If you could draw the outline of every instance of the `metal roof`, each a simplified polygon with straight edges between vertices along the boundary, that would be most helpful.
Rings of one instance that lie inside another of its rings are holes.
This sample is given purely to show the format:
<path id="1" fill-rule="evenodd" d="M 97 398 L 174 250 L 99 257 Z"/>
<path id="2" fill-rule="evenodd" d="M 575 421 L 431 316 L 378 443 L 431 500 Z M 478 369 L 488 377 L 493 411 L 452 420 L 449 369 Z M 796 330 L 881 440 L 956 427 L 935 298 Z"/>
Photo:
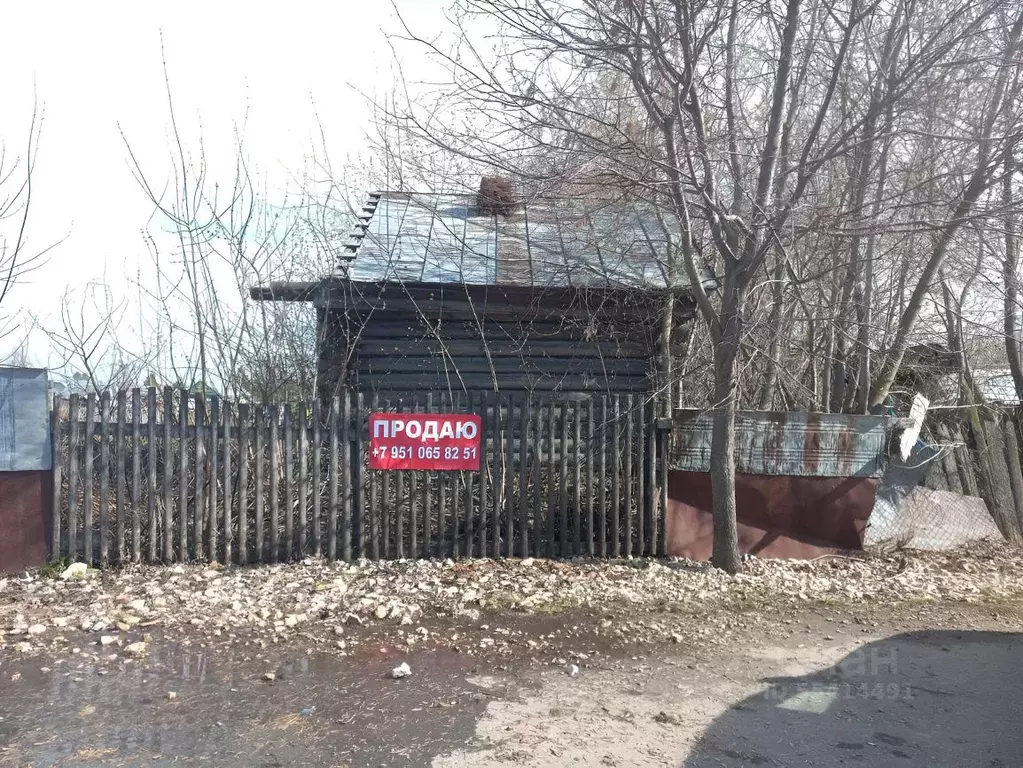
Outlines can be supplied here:
<path id="1" fill-rule="evenodd" d="M 47 372 L 43 369 L 0 367 L 0 472 L 50 470 L 51 466 L 51 442 L 47 385 Z"/>
<path id="2" fill-rule="evenodd" d="M 510 216 L 480 216 L 475 195 L 387 192 L 370 195 L 348 249 L 353 259 L 348 269 L 348 278 L 363 281 L 389 280 L 483 284 L 556 285 L 621 285 L 653 288 L 666 286 L 666 262 L 678 238 L 668 218 L 640 202 L 545 199 L 518 205 Z M 709 270 L 706 277 L 709 288 L 717 283 Z"/>
<path id="3" fill-rule="evenodd" d="M 898 420 L 880 416 L 791 412 L 740 412 L 736 418 L 736 439 L 735 454 L 737 471 L 747 474 L 834 477 L 880 477 L 885 467 L 889 430 Z M 711 467 L 710 455 L 714 413 L 686 409 L 674 413 L 671 469 L 705 472 Z"/>

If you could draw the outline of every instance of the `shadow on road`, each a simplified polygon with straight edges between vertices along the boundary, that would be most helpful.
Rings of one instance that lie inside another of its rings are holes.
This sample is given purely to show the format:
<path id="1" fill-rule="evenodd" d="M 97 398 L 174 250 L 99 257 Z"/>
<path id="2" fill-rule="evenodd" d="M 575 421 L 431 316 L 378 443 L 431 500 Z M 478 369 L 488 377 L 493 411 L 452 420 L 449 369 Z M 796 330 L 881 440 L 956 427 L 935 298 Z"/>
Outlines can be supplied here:
<path id="1" fill-rule="evenodd" d="M 833 666 L 802 677 L 765 679 L 768 689 L 735 705 L 714 721 L 684 762 L 686 768 L 733 766 L 1013 766 L 1023 764 L 1023 739 L 1018 717 L 1023 708 L 1023 634 L 973 631 L 923 631 L 896 635 L 858 648 Z"/>

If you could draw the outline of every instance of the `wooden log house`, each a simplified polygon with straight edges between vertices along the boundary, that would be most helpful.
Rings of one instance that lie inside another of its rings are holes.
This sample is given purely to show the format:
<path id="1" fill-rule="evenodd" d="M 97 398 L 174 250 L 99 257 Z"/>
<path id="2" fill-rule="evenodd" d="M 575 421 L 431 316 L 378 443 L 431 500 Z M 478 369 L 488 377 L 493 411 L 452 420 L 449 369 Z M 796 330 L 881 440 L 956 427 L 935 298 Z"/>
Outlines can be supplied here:
<path id="1" fill-rule="evenodd" d="M 316 309 L 318 333 L 318 397 L 328 399 L 345 387 L 364 393 L 471 392 L 651 393 L 664 384 L 665 334 L 672 355 L 682 348 L 696 309 L 690 291 L 669 276 L 668 258 L 675 236 L 657 213 L 634 202 L 536 199 L 526 203 L 511 199 L 505 182 L 485 178 L 477 195 L 383 192 L 370 194 L 337 275 L 314 282 L 277 283 L 252 290 L 255 300 L 311 301 Z"/>

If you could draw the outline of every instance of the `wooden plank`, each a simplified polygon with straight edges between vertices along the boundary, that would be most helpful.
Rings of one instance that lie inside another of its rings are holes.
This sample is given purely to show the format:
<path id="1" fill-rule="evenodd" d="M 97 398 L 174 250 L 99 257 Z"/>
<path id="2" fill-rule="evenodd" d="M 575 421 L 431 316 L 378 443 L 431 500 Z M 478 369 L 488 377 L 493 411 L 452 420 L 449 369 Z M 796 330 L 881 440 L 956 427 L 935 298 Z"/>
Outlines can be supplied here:
<path id="1" fill-rule="evenodd" d="M 956 462 L 955 452 L 951 444 L 952 440 L 950 434 L 946 425 L 939 423 L 936 428 L 938 439 L 941 446 L 941 451 L 942 465 L 946 476 L 949 489 L 957 493 L 963 493 L 961 478 Z"/>
<path id="2" fill-rule="evenodd" d="M 646 422 L 643 402 L 634 403 L 634 416 L 636 435 L 636 463 L 635 467 L 636 479 L 636 507 L 634 555 L 641 558 L 645 553 L 644 538 L 646 519 L 645 503 L 647 499 L 645 478 L 646 472 L 646 456 L 645 447 L 646 437 L 645 428 Z"/>
<path id="3" fill-rule="evenodd" d="M 568 454 L 569 423 L 571 412 L 569 403 L 563 401 L 559 407 L 561 420 L 560 443 L 559 478 L 559 517 L 558 521 L 559 531 L 559 556 L 563 558 L 568 556 L 568 477 L 569 473 Z"/>
<path id="4" fill-rule="evenodd" d="M 290 404 L 284 404 L 282 418 L 283 446 L 284 476 L 284 546 L 284 560 L 290 560 L 294 555 L 294 518 L 295 496 L 294 471 L 294 438 L 292 420 L 292 409 Z"/>
<path id="5" fill-rule="evenodd" d="M 163 430 L 162 434 L 163 452 L 163 505 L 164 509 L 163 536 L 163 559 L 166 564 L 173 560 L 173 512 L 174 508 L 172 483 L 174 462 L 173 461 L 172 434 L 173 412 L 173 390 L 170 386 L 163 389 Z"/>
<path id="6" fill-rule="evenodd" d="M 519 553 L 522 558 L 529 557 L 529 525 L 528 514 L 529 498 L 528 472 L 530 459 L 530 445 L 529 441 L 530 423 L 533 418 L 532 400 L 526 395 L 521 397 L 521 405 L 519 415 L 519 442 L 518 495 L 517 500 L 513 492 L 514 474 L 513 434 L 512 405 L 514 401 L 509 396 L 505 432 L 506 437 L 507 493 L 507 505 L 506 536 L 507 540 L 506 555 L 510 557 L 514 556 L 514 530 L 513 519 L 517 511 L 519 522 Z"/>
<path id="7" fill-rule="evenodd" d="M 196 431 L 194 472 L 195 476 L 195 487 L 193 507 L 193 544 L 194 556 L 196 560 L 203 560 L 205 556 L 205 531 L 204 527 L 206 511 L 205 498 L 206 430 L 206 401 L 204 396 L 196 393 L 194 405 L 194 418 Z"/>
<path id="8" fill-rule="evenodd" d="M 462 507 L 463 511 L 463 521 L 462 528 L 464 532 L 464 555 L 469 558 L 473 557 L 474 551 L 473 547 L 475 538 L 474 516 L 472 490 L 472 480 L 474 473 L 460 470 L 459 474 L 462 485 L 463 497 Z M 466 395 L 465 406 L 465 413 L 475 413 L 475 392 L 471 392 Z"/>
<path id="9" fill-rule="evenodd" d="M 437 529 L 438 549 L 438 555 L 442 557 L 447 554 L 450 538 L 447 534 L 446 518 L 448 514 L 447 503 L 449 476 L 449 472 L 437 472 L 438 492 Z M 440 413 L 451 412 L 447 405 L 447 399 L 445 394 L 441 392 L 440 407 Z"/>
<path id="10" fill-rule="evenodd" d="M 621 427 L 620 423 L 621 411 L 621 402 L 620 395 L 615 394 L 611 403 L 612 413 L 608 426 L 612 431 L 612 441 L 611 456 L 612 460 L 611 487 L 611 520 L 612 556 L 617 559 L 621 554 L 621 543 L 620 516 L 621 498 L 620 494 L 621 486 L 621 461 L 620 441 Z"/>
<path id="11" fill-rule="evenodd" d="M 222 444 L 223 458 L 222 462 L 223 482 L 223 497 L 221 518 L 223 526 L 223 564 L 230 565 L 233 561 L 233 515 L 234 495 L 232 465 L 232 442 L 229 438 L 227 427 L 233 423 L 233 408 L 230 401 L 225 400 L 222 405 L 221 418 L 224 430 Z"/>
<path id="12" fill-rule="evenodd" d="M 332 561 L 337 560 L 337 546 L 338 518 L 340 473 L 339 434 L 341 428 L 340 419 L 340 404 L 336 395 L 331 402 L 329 421 L 329 486 L 327 532 L 327 550 L 328 558 Z"/>
<path id="13" fill-rule="evenodd" d="M 50 531 L 51 535 L 48 560 L 52 563 L 61 559 L 61 515 L 63 507 L 62 500 L 62 446 L 61 423 L 59 418 L 60 396 L 55 393 L 50 402 L 51 467 L 53 478 L 52 489 Z"/>
<path id="14" fill-rule="evenodd" d="M 312 451 L 312 508 L 311 531 L 313 553 L 318 557 L 322 555 L 321 536 L 322 523 L 321 519 L 322 479 L 321 475 L 322 459 L 322 420 L 321 403 L 319 399 L 315 399 L 312 403 L 312 420 L 313 424 Z"/>
<path id="15" fill-rule="evenodd" d="M 147 459 L 146 463 L 147 475 L 147 526 L 146 530 L 148 539 L 147 555 L 149 563 L 155 563 L 157 559 L 157 512 L 156 508 L 157 494 L 157 461 L 158 457 L 157 438 L 157 429 L 158 419 L 156 395 L 156 387 L 148 387 L 147 392 L 147 419 L 146 423 L 147 445 Z"/>
<path id="16" fill-rule="evenodd" d="M 377 473 L 380 485 L 381 507 L 379 511 L 381 518 L 381 525 L 382 547 L 381 556 L 385 559 L 390 559 L 392 538 L 391 523 L 391 518 L 394 506 L 390 496 L 391 472 L 383 470 Z M 392 409 L 390 400 L 385 400 L 383 406 L 383 412 L 390 413 Z"/>
<path id="17" fill-rule="evenodd" d="M 341 476 L 342 486 L 341 555 L 345 562 L 350 562 L 352 558 L 352 530 L 353 526 L 352 503 L 352 491 L 353 481 L 351 444 L 350 446 L 352 412 L 351 405 L 351 393 L 346 390 L 341 397 L 341 418 L 342 472 Z"/>
<path id="18" fill-rule="evenodd" d="M 420 497 L 418 492 L 420 472 L 416 471 L 409 472 L 409 491 L 408 496 L 410 513 L 409 517 L 410 521 L 409 526 L 409 557 L 413 559 L 420 559 L 418 528 L 419 523 L 418 504 Z"/>
<path id="19" fill-rule="evenodd" d="M 624 406 L 625 410 L 625 441 L 623 457 L 624 461 L 624 468 L 622 474 L 622 480 L 624 484 L 625 521 L 624 540 L 624 556 L 627 558 L 632 556 L 633 552 L 632 538 L 633 534 L 633 478 L 632 474 L 633 468 L 632 464 L 634 448 L 633 435 L 633 397 L 629 393 L 625 398 Z"/>
<path id="20" fill-rule="evenodd" d="M 95 418 L 96 414 L 96 396 L 95 392 L 89 392 L 86 401 L 85 450 L 84 454 L 83 507 L 84 516 L 83 529 L 83 559 L 89 565 L 93 565 L 93 541 L 94 535 L 93 526 L 94 461 Z"/>
<path id="21" fill-rule="evenodd" d="M 179 395 L 178 439 L 179 443 L 178 452 L 178 479 L 177 483 L 178 499 L 178 560 L 185 563 L 188 559 L 188 519 L 187 508 L 188 486 L 188 460 L 189 452 L 188 448 L 189 394 L 187 390 L 181 388 Z"/>
<path id="22" fill-rule="evenodd" d="M 78 457 L 80 441 L 80 432 L 78 418 L 78 411 L 80 407 L 78 394 L 72 394 L 69 399 L 70 430 L 68 460 L 69 489 L 68 510 L 68 557 L 73 562 L 78 560 L 77 526 L 78 508 L 79 466 Z"/>
<path id="23" fill-rule="evenodd" d="M 139 388 L 133 388 L 132 393 L 132 487 L 131 496 L 132 518 L 132 560 L 137 563 L 141 561 L 141 489 L 142 485 L 141 466 L 141 394 Z"/>
<path id="24" fill-rule="evenodd" d="M 510 406 L 506 415 L 501 405 L 504 399 L 500 393 L 495 392 L 493 396 L 493 409 L 491 427 L 493 474 L 493 480 L 491 492 L 492 500 L 491 535 L 491 556 L 497 558 L 503 555 L 510 557 L 514 549 L 514 516 L 516 508 L 513 499 L 512 489 L 507 481 L 512 475 L 512 466 L 508 459 L 508 452 L 502 438 L 510 421 Z M 501 549 L 502 529 L 502 513 L 504 517 L 504 528 L 503 535 L 505 546 L 503 554 Z"/>
<path id="25" fill-rule="evenodd" d="M 601 395 L 600 400 L 599 452 L 598 481 L 596 491 L 598 495 L 598 514 L 599 520 L 598 531 L 599 553 L 600 557 L 606 558 L 608 554 L 607 544 L 608 534 L 608 517 L 606 485 L 607 473 L 607 464 L 608 402 L 607 395 Z"/>
<path id="26" fill-rule="evenodd" d="M 251 423 L 249 404 L 238 404 L 239 446 L 238 471 L 239 475 L 238 486 L 238 562 L 241 566 L 248 562 L 248 491 L 249 450 L 248 448 Z"/>
<path id="27" fill-rule="evenodd" d="M 657 544 L 658 538 L 658 523 L 659 517 L 657 513 L 658 505 L 656 480 L 657 472 L 657 434 L 654 417 L 656 413 L 654 403 L 648 404 L 648 417 L 646 425 L 647 435 L 647 462 L 645 474 L 647 488 L 644 496 L 646 500 L 645 529 L 646 533 L 646 544 L 645 551 L 648 556 L 654 556 L 658 554 Z"/>
<path id="28" fill-rule="evenodd" d="M 109 391 L 104 391 L 101 396 L 100 411 L 101 424 L 104 426 L 103 435 L 100 440 L 99 534 L 100 554 L 100 566 L 106 568 L 109 564 L 109 526 L 110 464 L 110 440 L 107 436 L 111 413 L 111 397 Z"/>
<path id="29" fill-rule="evenodd" d="M 464 484 L 463 472 L 450 472 L 451 478 L 451 486 L 449 502 L 451 513 L 449 517 L 449 533 L 448 538 L 452 559 L 458 559 L 460 555 L 459 534 L 464 510 L 464 498 L 463 494 Z M 451 395 L 451 406 L 446 413 L 462 413 L 462 393 L 456 392 Z"/>
<path id="30" fill-rule="evenodd" d="M 548 422 L 547 436 L 548 440 L 547 463 L 547 515 L 546 538 L 546 556 L 553 559 L 556 555 L 556 539 L 555 535 L 557 478 L 555 472 L 556 468 L 557 404 L 552 400 L 548 407 Z"/>
<path id="31" fill-rule="evenodd" d="M 395 554 L 398 559 L 403 559 L 405 555 L 404 538 L 404 522 L 407 512 L 404 501 L 405 470 L 394 472 L 396 489 L 393 507 L 395 514 Z M 398 413 L 404 413 L 405 409 L 402 400 L 398 399 L 396 409 Z"/>
<path id="32" fill-rule="evenodd" d="M 379 560 L 381 556 L 378 487 L 381 472 L 371 470 L 368 472 L 369 492 L 370 536 L 371 541 L 370 552 L 373 560 Z M 376 413 L 379 409 L 379 396 L 374 392 L 370 409 Z"/>
<path id="33" fill-rule="evenodd" d="M 354 422 L 356 426 L 354 438 L 349 455 L 354 468 L 353 511 L 353 530 L 358 540 L 352 543 L 360 558 L 366 558 L 365 511 L 365 449 L 366 437 L 368 433 L 368 414 L 365 407 L 364 396 L 361 392 L 355 396 L 355 409 Z"/>
<path id="34" fill-rule="evenodd" d="M 126 530 L 126 518 L 129 510 L 126 469 L 127 451 L 126 440 L 127 414 L 127 400 L 125 390 L 117 392 L 117 400 L 115 446 L 115 459 L 117 466 L 116 480 L 117 486 L 117 499 L 115 513 L 116 518 L 115 529 L 116 555 L 119 564 L 128 560 L 125 536 Z"/>
<path id="35" fill-rule="evenodd" d="M 1010 482 L 1010 486 L 1017 526 L 1023 532 L 1023 472 L 1020 460 L 1019 445 L 1014 424 L 1011 418 L 1006 418 L 999 421 L 1004 437 L 1002 443 Z"/>
<path id="36" fill-rule="evenodd" d="M 220 518 L 219 497 L 219 448 L 221 428 L 220 401 L 218 396 L 211 396 L 210 401 L 209 436 L 209 490 L 208 495 L 209 503 L 208 526 L 207 530 L 208 538 L 208 554 L 211 562 L 217 562 Z"/>
<path id="37" fill-rule="evenodd" d="M 254 561 L 263 562 L 266 554 L 265 547 L 264 522 L 264 452 L 266 443 L 265 434 L 267 416 L 265 403 L 255 407 L 254 420 L 254 455 L 255 459 L 254 470 Z"/>
<path id="38" fill-rule="evenodd" d="M 543 446 L 544 409 L 542 401 L 534 401 L 535 407 L 533 413 L 534 423 L 532 448 L 531 452 L 534 478 L 533 489 L 532 530 L 532 553 L 539 558 L 545 553 L 543 534 L 543 508 L 541 503 L 542 495 L 543 461 L 542 462 Z"/>
<path id="39" fill-rule="evenodd" d="M 487 393 L 483 392 L 480 397 L 481 428 L 480 439 L 479 508 L 479 523 L 477 533 L 478 538 L 477 547 L 480 558 L 487 557 L 487 530 L 491 496 L 494 501 L 493 507 L 496 511 L 496 500 L 500 493 L 493 490 L 493 481 L 496 476 L 496 469 L 501 457 L 500 442 L 493 442 L 491 451 L 487 451 L 487 433 L 493 431 L 493 425 L 496 420 L 496 414 L 491 414 L 499 409 L 494 398 L 492 407 Z M 491 454 L 496 459 L 491 462 Z M 498 553 L 494 551 L 493 556 L 497 557 Z"/>
<path id="40" fill-rule="evenodd" d="M 279 429 L 280 405 L 270 405 L 268 414 L 270 426 L 269 443 L 269 503 L 270 525 L 270 562 L 277 562 L 280 556 L 280 525 L 279 502 L 279 476 L 280 472 L 279 461 Z"/>
<path id="41" fill-rule="evenodd" d="M 657 552 L 659 556 L 667 556 L 667 545 L 666 526 L 668 510 L 668 449 L 669 431 L 662 430 L 658 432 L 659 449 L 658 447 L 659 488 L 660 503 L 659 507 Z"/>
<path id="42" fill-rule="evenodd" d="M 308 465 L 308 404 L 303 402 L 297 405 L 298 455 L 298 487 L 297 536 L 298 556 L 300 560 L 307 554 L 308 539 L 307 535 L 308 517 L 307 511 L 310 497 Z"/>
<path id="43" fill-rule="evenodd" d="M 423 556 L 427 558 L 432 557 L 432 519 L 433 515 L 432 504 L 432 487 L 436 473 L 424 473 L 423 527 Z M 426 414 L 433 413 L 434 405 L 434 396 L 432 392 L 427 393 L 425 410 Z"/>
<path id="44" fill-rule="evenodd" d="M 573 440 L 574 452 L 573 465 L 574 471 L 572 495 L 573 511 L 573 526 L 574 540 L 573 555 L 578 556 L 582 554 L 581 471 L 583 448 L 581 440 L 581 421 L 582 411 L 580 402 L 574 402 L 573 407 Z"/>
<path id="45" fill-rule="evenodd" d="M 598 446 L 596 439 L 594 420 L 595 407 L 592 398 L 587 401 L 586 408 L 586 422 L 587 426 L 585 482 L 586 494 L 586 522 L 585 529 L 586 533 L 585 546 L 586 554 L 592 558 L 595 554 L 594 542 L 595 538 L 594 525 L 594 468 L 593 455 Z"/>
<path id="46" fill-rule="evenodd" d="M 554 390 L 598 393 L 610 389 L 617 391 L 641 394 L 649 389 L 649 377 L 644 367 L 643 372 L 629 375 L 619 374 L 604 376 L 602 371 L 568 376 L 556 371 L 541 374 L 501 375 L 501 386 L 504 391 L 521 390 L 529 391 Z M 359 372 L 360 385 L 377 391 L 395 393 L 410 393 L 429 385 L 442 386 L 444 371 L 440 369 L 432 373 L 396 374 L 385 371 Z M 492 384 L 491 373 L 461 374 L 465 387 L 475 390 L 482 389 Z"/>

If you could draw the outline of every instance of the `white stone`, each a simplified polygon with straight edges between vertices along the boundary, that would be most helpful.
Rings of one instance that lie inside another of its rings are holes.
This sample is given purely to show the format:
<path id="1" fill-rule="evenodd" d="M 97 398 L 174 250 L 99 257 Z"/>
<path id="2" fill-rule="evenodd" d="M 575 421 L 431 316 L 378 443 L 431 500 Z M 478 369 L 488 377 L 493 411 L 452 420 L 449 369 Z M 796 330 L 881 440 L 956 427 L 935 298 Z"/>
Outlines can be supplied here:
<path id="1" fill-rule="evenodd" d="M 412 675 L 411 669 L 407 663 L 403 661 L 400 665 L 392 669 L 391 676 L 394 679 L 399 679 Z"/>
<path id="2" fill-rule="evenodd" d="M 84 563 L 77 562 L 70 565 L 60 574 L 59 578 L 64 581 L 71 580 L 77 580 L 84 579 L 88 572 L 88 566 Z"/>

